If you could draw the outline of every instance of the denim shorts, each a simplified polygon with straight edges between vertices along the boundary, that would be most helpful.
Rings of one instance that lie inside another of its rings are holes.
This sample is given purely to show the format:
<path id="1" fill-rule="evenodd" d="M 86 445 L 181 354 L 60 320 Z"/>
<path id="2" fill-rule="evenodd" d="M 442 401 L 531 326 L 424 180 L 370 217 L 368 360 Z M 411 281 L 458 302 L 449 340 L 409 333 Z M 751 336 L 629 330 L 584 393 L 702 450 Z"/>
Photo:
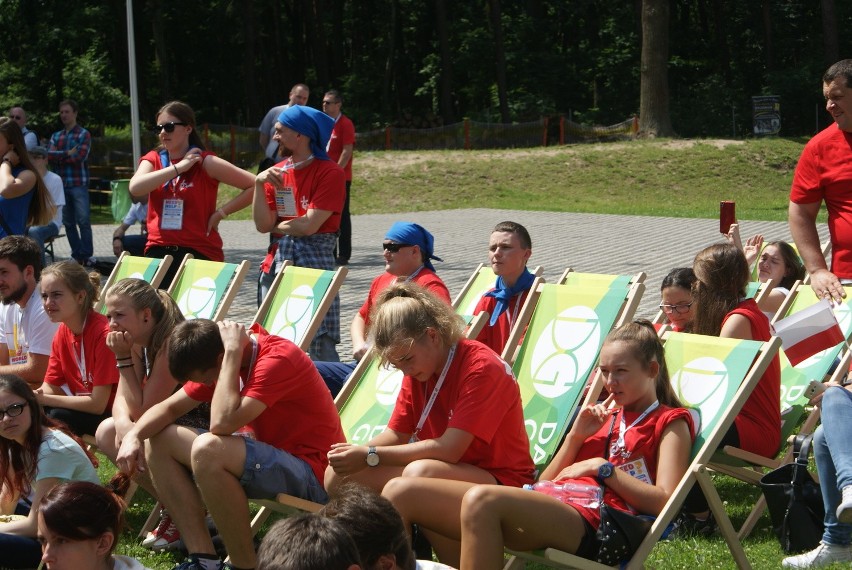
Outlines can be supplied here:
<path id="1" fill-rule="evenodd" d="M 280 493 L 285 493 L 315 502 L 325 504 L 328 500 L 328 496 L 308 463 L 303 460 L 273 446 L 246 437 L 246 459 L 240 482 L 248 498 L 253 499 L 273 499 Z"/>

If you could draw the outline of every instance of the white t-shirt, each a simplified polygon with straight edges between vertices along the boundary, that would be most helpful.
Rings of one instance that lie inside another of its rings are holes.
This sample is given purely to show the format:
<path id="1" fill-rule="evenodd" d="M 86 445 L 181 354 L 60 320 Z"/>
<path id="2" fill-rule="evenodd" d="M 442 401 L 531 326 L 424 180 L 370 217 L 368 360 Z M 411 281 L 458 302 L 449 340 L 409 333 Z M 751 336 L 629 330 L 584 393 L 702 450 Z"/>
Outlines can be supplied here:
<path id="1" fill-rule="evenodd" d="M 147 221 L 147 204 L 145 203 L 138 202 L 133 204 L 132 204 L 126 215 L 122 221 L 122 223 L 128 226 L 132 226 L 137 223 L 142 223 Z"/>
<path id="2" fill-rule="evenodd" d="M 57 331 L 59 324 L 51 322 L 45 313 L 41 299 L 40 288 L 37 284 L 23 311 L 18 303 L 4 304 L 0 305 L 0 344 L 5 344 L 9 352 L 10 364 L 15 356 L 23 357 L 30 353 L 50 356 L 53 338 Z"/>
<path id="3" fill-rule="evenodd" d="M 455 570 L 453 567 L 436 562 L 430 561 L 420 560 L 416 560 L 416 570 Z"/>
<path id="4" fill-rule="evenodd" d="M 47 171 L 43 178 L 46 186 L 52 198 L 54 203 L 57 207 L 56 213 L 50 223 L 54 224 L 58 229 L 62 228 L 62 208 L 66 203 L 63 183 L 61 177 L 51 171 Z"/>

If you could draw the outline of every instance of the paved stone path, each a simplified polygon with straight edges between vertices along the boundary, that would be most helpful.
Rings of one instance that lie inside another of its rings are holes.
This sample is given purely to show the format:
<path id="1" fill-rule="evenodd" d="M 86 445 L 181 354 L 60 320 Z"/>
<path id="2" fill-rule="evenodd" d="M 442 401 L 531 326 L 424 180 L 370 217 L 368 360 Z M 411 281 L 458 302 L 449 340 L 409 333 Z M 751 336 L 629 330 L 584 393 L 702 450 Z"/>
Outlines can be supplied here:
<path id="1" fill-rule="evenodd" d="M 380 245 L 384 235 L 393 222 L 401 220 L 419 223 L 435 235 L 435 254 L 445 261 L 434 263 L 438 273 L 446 283 L 452 296 L 456 295 L 478 263 L 487 263 L 487 249 L 490 231 L 499 221 L 510 220 L 523 224 L 531 233 L 534 251 L 529 266 L 542 265 L 547 281 L 555 281 L 567 266 L 579 271 L 602 273 L 632 273 L 645 271 L 647 287 L 636 316 L 651 318 L 656 314 L 661 280 L 671 268 L 690 265 L 697 250 L 723 239 L 718 232 L 718 220 L 504 210 L 472 209 L 353 216 L 353 255 L 348 266 L 349 272 L 341 291 L 341 325 L 342 342 L 338 349 L 343 359 L 351 355 L 349 324 L 366 296 L 372 279 L 384 269 Z M 256 310 L 256 276 L 268 242 L 266 236 L 258 233 L 251 221 L 225 221 L 220 226 L 225 246 L 226 260 L 234 262 L 246 259 L 251 262 L 251 269 L 229 313 L 230 318 L 249 324 Z M 791 240 L 787 222 L 741 221 L 743 237 L 761 233 L 769 240 Z M 113 260 L 111 245 L 113 225 L 93 226 L 96 257 Z M 63 238 L 55 244 L 57 259 L 70 257 L 67 241 Z M 827 239 L 827 228 L 820 224 L 821 239 Z"/>

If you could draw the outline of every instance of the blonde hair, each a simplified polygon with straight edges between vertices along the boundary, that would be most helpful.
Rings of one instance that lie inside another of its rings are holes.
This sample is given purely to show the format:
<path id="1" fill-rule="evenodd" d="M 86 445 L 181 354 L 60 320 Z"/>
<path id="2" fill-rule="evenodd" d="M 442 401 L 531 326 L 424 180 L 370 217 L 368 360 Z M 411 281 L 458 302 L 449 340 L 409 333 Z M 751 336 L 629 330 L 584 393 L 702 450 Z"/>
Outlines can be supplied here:
<path id="1" fill-rule="evenodd" d="M 664 348 L 658 335 L 653 325 L 650 321 L 642 319 L 625 324 L 609 333 L 605 340 L 604 345 L 613 342 L 622 342 L 633 346 L 633 355 L 642 365 L 645 370 L 650 366 L 651 362 L 659 363 L 659 369 L 655 382 L 655 389 L 657 398 L 660 404 L 671 407 L 684 407 L 672 387 L 664 355 Z"/>
<path id="2" fill-rule="evenodd" d="M 66 260 L 49 265 L 42 270 L 41 277 L 43 280 L 46 275 L 52 275 L 63 281 L 64 283 L 73 294 L 84 292 L 85 296 L 81 309 L 81 313 L 83 317 L 92 309 L 99 296 L 101 281 L 100 273 L 94 272 L 88 272 L 76 262 Z"/>
<path id="3" fill-rule="evenodd" d="M 383 363 L 387 363 L 389 352 L 406 344 L 410 346 L 424 335 L 429 327 L 434 329 L 442 340 L 443 346 L 448 347 L 457 343 L 462 338 L 464 322 L 454 311 L 452 307 L 429 291 L 414 283 L 406 282 L 391 285 L 380 293 L 371 314 L 371 333 L 374 337 L 373 349 Z"/>
<path id="4" fill-rule="evenodd" d="M 158 351 L 163 345 L 177 324 L 186 320 L 178 306 L 166 291 L 156 289 L 142 279 L 127 278 L 121 280 L 110 288 L 107 293 L 107 298 L 123 297 L 129 300 L 133 308 L 137 311 L 149 308 L 155 321 L 154 328 L 147 347 L 150 361 L 154 362 Z"/>

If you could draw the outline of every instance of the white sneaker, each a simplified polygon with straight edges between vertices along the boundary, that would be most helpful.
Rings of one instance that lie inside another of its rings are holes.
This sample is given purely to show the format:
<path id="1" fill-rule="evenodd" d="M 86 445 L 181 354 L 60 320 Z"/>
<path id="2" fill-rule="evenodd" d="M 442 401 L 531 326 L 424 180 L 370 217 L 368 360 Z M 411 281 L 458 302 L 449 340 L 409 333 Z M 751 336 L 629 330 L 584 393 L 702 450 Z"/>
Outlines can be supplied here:
<path id="1" fill-rule="evenodd" d="M 839 522 L 846 523 L 852 523 L 852 486 L 847 486 L 842 489 L 842 503 L 837 507 L 836 516 Z"/>
<path id="2" fill-rule="evenodd" d="M 848 545 L 837 545 L 821 542 L 814 550 L 798 555 L 784 558 L 782 562 L 782 568 L 808 569 L 824 567 L 837 562 L 852 562 L 852 546 Z"/>

